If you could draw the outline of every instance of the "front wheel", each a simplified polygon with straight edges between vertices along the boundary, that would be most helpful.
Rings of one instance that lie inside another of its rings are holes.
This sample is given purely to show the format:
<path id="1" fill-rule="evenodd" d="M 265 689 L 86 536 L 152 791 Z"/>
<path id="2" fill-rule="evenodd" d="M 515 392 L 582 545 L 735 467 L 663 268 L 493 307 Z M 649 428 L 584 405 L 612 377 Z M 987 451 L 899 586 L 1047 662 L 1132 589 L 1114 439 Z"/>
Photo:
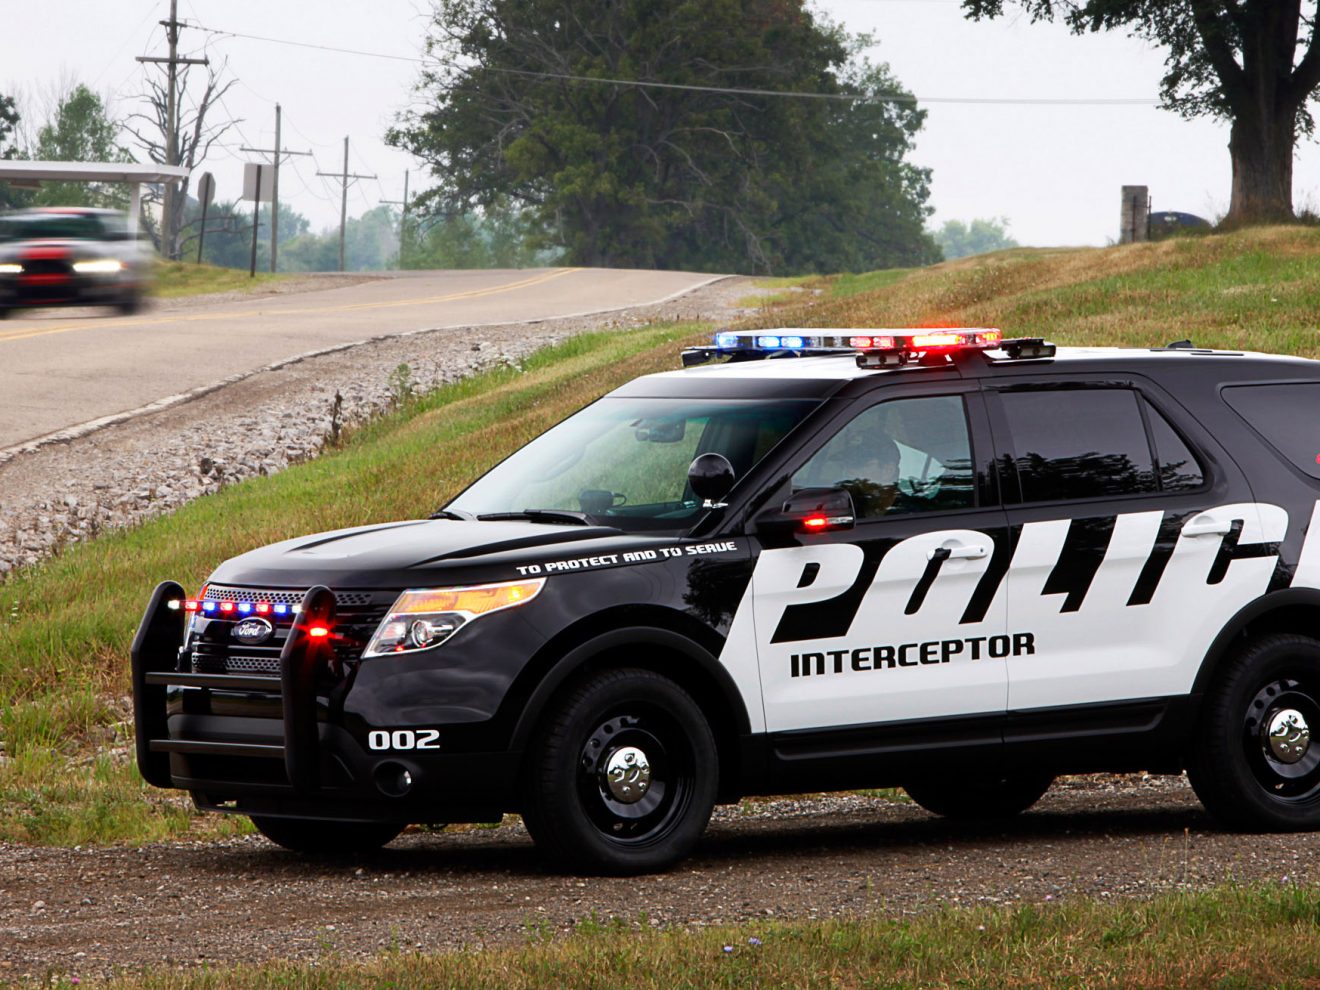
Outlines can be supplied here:
<path id="1" fill-rule="evenodd" d="M 1199 799 L 1214 816 L 1229 827 L 1244 830 L 1311 830 L 1320 828 L 1320 747 L 1312 743 L 1311 732 L 1320 722 L 1320 641 L 1301 635 L 1282 634 L 1263 637 L 1248 644 L 1233 657 L 1207 696 L 1188 762 L 1188 777 Z"/>
<path id="2" fill-rule="evenodd" d="M 965 779 L 941 778 L 906 784 L 904 788 L 913 801 L 934 814 L 956 819 L 987 819 L 1011 817 L 1034 805 L 1052 785 L 1053 777 L 1047 774 L 1024 773 L 1020 774 L 970 776 Z"/>
<path id="3" fill-rule="evenodd" d="M 291 851 L 316 856 L 353 855 L 377 850 L 398 836 L 405 826 L 391 823 L 347 822 L 269 817 L 252 815 L 250 820 L 260 833 L 269 840 Z"/>
<path id="4" fill-rule="evenodd" d="M 626 669 L 602 672 L 584 679 L 559 699 L 537 736 L 539 748 L 528 757 L 524 787 L 527 798 L 523 816 L 534 839 L 553 859 L 579 871 L 632 874 L 663 870 L 683 858 L 695 845 L 710 818 L 718 783 L 718 755 L 713 734 L 699 706 L 679 685 L 649 670 Z"/>

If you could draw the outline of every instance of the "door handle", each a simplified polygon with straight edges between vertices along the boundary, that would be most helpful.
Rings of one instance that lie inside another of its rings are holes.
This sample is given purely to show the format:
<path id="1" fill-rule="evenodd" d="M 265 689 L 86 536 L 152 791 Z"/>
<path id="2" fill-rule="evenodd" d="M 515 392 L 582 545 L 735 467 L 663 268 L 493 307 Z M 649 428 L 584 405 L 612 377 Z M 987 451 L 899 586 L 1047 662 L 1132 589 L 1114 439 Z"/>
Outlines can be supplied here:
<path id="1" fill-rule="evenodd" d="M 939 547 L 928 552 L 928 560 L 945 559 L 981 559 L 988 555 L 988 548 L 978 545 L 963 545 L 955 547 Z"/>
<path id="2" fill-rule="evenodd" d="M 1213 536 L 1226 536 L 1232 531 L 1233 524 L 1232 520 L 1208 520 L 1201 522 L 1193 521 L 1185 526 L 1182 531 L 1182 535 L 1190 537 Z"/>

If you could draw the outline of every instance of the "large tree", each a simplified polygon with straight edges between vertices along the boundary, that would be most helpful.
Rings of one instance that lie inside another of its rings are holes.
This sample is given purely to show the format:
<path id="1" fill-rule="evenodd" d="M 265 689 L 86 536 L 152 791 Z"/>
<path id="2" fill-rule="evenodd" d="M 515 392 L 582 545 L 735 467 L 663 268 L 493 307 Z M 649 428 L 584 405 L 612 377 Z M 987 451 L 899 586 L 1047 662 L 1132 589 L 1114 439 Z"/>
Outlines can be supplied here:
<path id="1" fill-rule="evenodd" d="M 121 124 L 111 116 L 104 100 L 84 85 L 78 83 L 58 98 L 48 120 L 37 130 L 35 145 L 28 151 L 32 159 L 43 161 L 128 163 L 135 159 L 119 142 Z M 124 209 L 129 201 L 129 191 L 121 184 L 70 182 L 46 182 L 31 200 L 35 206 L 90 206 Z"/>
<path id="2" fill-rule="evenodd" d="M 428 50 L 432 62 L 418 86 L 425 105 L 392 129 L 389 140 L 426 160 L 440 183 L 421 206 L 454 216 L 504 203 L 527 211 L 572 263 L 764 272 L 855 269 L 918 264 L 939 257 L 924 229 L 929 174 L 906 160 L 924 115 L 885 68 L 859 58 L 860 43 L 812 13 L 798 0 L 436 0 Z M 818 94 L 802 98 L 766 95 L 755 90 Z"/>
<path id="3" fill-rule="evenodd" d="M 1163 105 L 1188 117 L 1207 115 L 1229 120 L 1232 167 L 1232 193 L 1227 222 L 1237 224 L 1293 219 L 1292 182 L 1295 144 L 1299 134 L 1311 134 L 1314 124 L 1306 106 L 1320 88 L 1320 45 L 1317 40 L 1316 0 L 1006 0 L 963 0 L 963 10 L 974 19 L 1000 16 L 1007 5 L 1025 9 L 1034 20 L 1060 17 L 1077 33 L 1122 29 L 1168 50 L 1161 90 Z"/>

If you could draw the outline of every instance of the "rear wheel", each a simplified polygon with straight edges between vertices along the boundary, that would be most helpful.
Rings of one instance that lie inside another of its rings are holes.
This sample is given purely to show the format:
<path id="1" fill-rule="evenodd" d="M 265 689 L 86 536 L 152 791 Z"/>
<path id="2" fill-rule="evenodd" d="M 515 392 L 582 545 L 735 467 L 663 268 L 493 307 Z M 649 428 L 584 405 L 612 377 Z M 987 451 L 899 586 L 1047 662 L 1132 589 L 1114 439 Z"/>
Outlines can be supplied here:
<path id="1" fill-rule="evenodd" d="M 649 670 L 628 669 L 603 672 L 581 681 L 561 698 L 538 734 L 539 750 L 531 755 L 526 766 L 524 819 L 532 836 L 554 861 L 575 870 L 631 875 L 665 869 L 687 855 L 701 835 L 712 812 L 718 781 L 718 756 L 712 732 L 699 706 L 679 685 Z"/>
<path id="2" fill-rule="evenodd" d="M 1307 830 L 1320 828 L 1320 746 L 1312 745 L 1311 732 L 1320 722 L 1320 642 L 1307 636 L 1285 634 L 1263 637 L 1248 644 L 1233 657 L 1206 698 L 1188 766 L 1189 779 L 1199 799 L 1214 816 L 1229 827 L 1247 830 Z"/>
<path id="3" fill-rule="evenodd" d="M 259 832 L 269 840 L 289 850 L 305 854 L 322 856 L 345 855 L 374 851 L 397 837 L 405 826 L 391 823 L 363 823 L 320 820 L 279 818 L 253 815 L 250 819 Z"/>
<path id="4" fill-rule="evenodd" d="M 1047 791 L 1053 780 L 1052 775 L 1026 773 L 996 776 L 988 775 L 954 779 L 945 778 L 909 783 L 903 787 L 913 801 L 928 811 L 945 817 L 968 820 L 1011 817 L 1034 805 Z"/>
<path id="5" fill-rule="evenodd" d="M 141 294 L 134 292 L 122 297 L 119 302 L 115 304 L 115 308 L 120 314 L 127 315 L 132 315 L 138 313 L 142 308 L 143 303 Z"/>

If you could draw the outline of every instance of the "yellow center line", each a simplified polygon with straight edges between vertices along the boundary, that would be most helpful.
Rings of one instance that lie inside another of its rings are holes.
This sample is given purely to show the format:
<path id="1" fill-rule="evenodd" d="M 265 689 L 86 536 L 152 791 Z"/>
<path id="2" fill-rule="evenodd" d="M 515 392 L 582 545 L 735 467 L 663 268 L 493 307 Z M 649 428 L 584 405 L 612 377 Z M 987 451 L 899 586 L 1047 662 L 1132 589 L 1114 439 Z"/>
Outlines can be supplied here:
<path id="1" fill-rule="evenodd" d="M 0 343 L 81 330 L 118 329 L 176 324 L 182 322 L 199 322 L 227 320 L 258 316 L 276 317 L 317 315 L 425 305 L 484 297 L 538 285 L 583 270 L 579 268 L 563 268 L 513 282 L 491 287 L 416 299 L 392 300 L 279 310 L 274 312 L 264 309 L 214 312 L 135 320 L 116 320 L 111 322 L 66 324 L 43 328 L 23 328 L 0 333 Z"/>

